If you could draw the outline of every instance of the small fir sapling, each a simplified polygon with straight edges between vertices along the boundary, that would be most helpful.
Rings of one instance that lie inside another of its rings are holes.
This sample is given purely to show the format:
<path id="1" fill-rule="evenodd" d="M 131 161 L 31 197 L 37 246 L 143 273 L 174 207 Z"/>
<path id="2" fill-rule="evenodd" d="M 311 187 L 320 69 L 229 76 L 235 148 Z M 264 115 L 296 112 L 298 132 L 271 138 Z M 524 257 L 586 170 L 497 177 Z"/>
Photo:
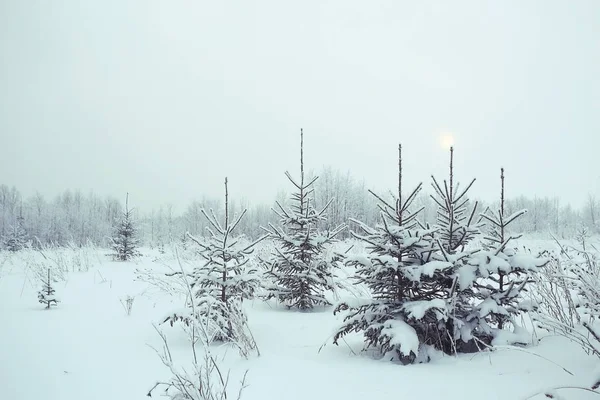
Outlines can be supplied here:
<path id="1" fill-rule="evenodd" d="M 129 210 L 128 205 L 128 192 L 126 198 L 125 210 L 123 213 L 115 232 L 115 235 L 112 239 L 112 247 L 115 253 L 114 255 L 117 260 L 122 261 L 127 261 L 139 255 L 138 249 L 139 242 L 137 235 L 137 231 L 133 219 L 133 210 Z"/>
<path id="2" fill-rule="evenodd" d="M 478 203 L 476 201 L 470 212 L 468 211 L 469 201 L 467 194 L 476 180 L 475 178 L 461 191 L 459 191 L 460 185 L 454 183 L 454 148 L 450 147 L 449 180 L 443 182 L 444 186 L 441 186 L 433 175 L 431 176 L 432 180 L 432 185 L 435 194 L 429 195 L 438 207 L 436 220 L 437 232 L 436 239 L 441 250 L 446 254 L 454 254 L 463 251 L 469 242 L 477 236 L 480 232 L 481 224 L 473 224 L 476 213 Z"/>
<path id="3" fill-rule="evenodd" d="M 451 147 L 450 170 L 450 183 L 444 182 L 444 190 L 434 179 L 433 184 L 437 196 L 433 198 L 439 206 L 437 226 L 439 234 L 437 259 L 451 262 L 453 266 L 453 279 L 447 281 L 446 290 L 451 318 L 446 323 L 447 336 L 450 340 L 446 345 L 446 351 L 461 352 L 479 351 L 485 345 L 524 342 L 527 335 L 523 328 L 516 323 L 515 318 L 520 312 L 529 310 L 531 302 L 523 301 L 521 293 L 530 281 L 530 274 L 546 263 L 545 259 L 517 253 L 506 245 L 515 238 L 507 234 L 506 229 L 509 224 L 526 212 L 520 211 L 510 216 L 505 216 L 504 203 L 504 180 L 503 169 L 501 175 L 501 201 L 500 208 L 496 214 L 486 210 L 475 223 L 476 204 L 468 214 L 466 193 L 471 187 L 474 180 L 461 192 L 453 184 L 453 151 Z M 484 239 L 484 243 L 481 247 L 473 241 L 485 226 L 484 221 L 490 222 L 489 233 Z M 507 322 L 511 322 L 512 332 L 502 331 Z"/>
<path id="4" fill-rule="evenodd" d="M 332 270 L 335 261 L 327 258 L 325 251 L 327 245 L 333 243 L 335 236 L 345 229 L 345 225 L 340 226 L 332 231 L 318 232 L 318 223 L 327 219 L 325 213 L 332 200 L 328 201 L 320 211 L 315 210 L 311 197 L 314 190 L 313 186 L 318 176 L 306 182 L 304 172 L 304 148 L 303 133 L 301 129 L 300 158 L 300 181 L 293 179 L 290 173 L 286 171 L 286 176 L 297 190 L 292 194 L 289 209 L 282 206 L 280 202 L 276 202 L 277 209 L 272 209 L 280 219 L 280 228 L 269 223 L 269 229 L 263 228 L 276 243 L 276 252 L 271 260 L 266 261 L 268 270 L 267 275 L 274 284 L 269 288 L 267 298 L 275 298 L 289 308 L 296 308 L 300 310 L 308 310 L 317 305 L 331 305 L 325 296 L 327 291 L 333 290 L 333 279 Z"/>
<path id="5" fill-rule="evenodd" d="M 189 297 L 186 310 L 169 314 L 164 320 L 172 325 L 179 320 L 188 326 L 197 322 L 206 323 L 210 315 L 211 341 L 252 342 L 252 339 L 248 340 L 246 323 L 247 319 L 242 307 L 242 301 L 253 297 L 256 289 L 260 286 L 261 278 L 257 269 L 250 261 L 254 246 L 267 237 L 264 236 L 247 245 L 241 243 L 240 239 L 232 234 L 246 213 L 246 209 L 231 222 L 229 214 L 229 205 L 227 179 L 225 179 L 225 209 L 224 224 L 220 223 L 212 209 L 209 214 L 203 208 L 202 213 L 210 224 L 208 238 L 197 238 L 188 233 L 190 240 L 199 246 L 202 263 L 194 268 L 192 272 L 182 278 L 189 279 L 193 299 Z"/>
<path id="6" fill-rule="evenodd" d="M 187 234 L 184 233 L 181 238 L 180 241 L 181 248 L 185 251 L 188 249 L 189 242 L 189 238 L 188 238 Z"/>
<path id="7" fill-rule="evenodd" d="M 427 359 L 427 346 L 437 347 L 440 339 L 437 327 L 447 319 L 447 314 L 443 286 L 447 271 L 452 265 L 446 262 L 435 261 L 431 257 L 434 250 L 433 231 L 422 228 L 416 219 L 422 208 L 411 212 L 410 207 L 423 186 L 419 184 L 407 197 L 402 194 L 402 167 L 401 149 L 399 145 L 398 193 L 394 205 L 390 204 L 370 191 L 379 201 L 381 223 L 374 228 L 354 219 L 362 233 L 351 231 L 353 237 L 366 243 L 367 254 L 346 255 L 345 264 L 356 268 L 355 281 L 368 287 L 373 297 L 340 303 L 333 313 L 345 312 L 343 323 L 334 336 L 335 345 L 346 335 L 352 332 L 362 332 L 365 339 L 364 350 L 375 349 L 383 356 L 405 363 L 409 363 Z"/>
<path id="8" fill-rule="evenodd" d="M 8 250 L 12 252 L 16 252 L 21 250 L 28 246 L 28 235 L 25 229 L 24 224 L 24 218 L 20 215 L 19 215 L 14 226 L 9 231 L 4 238 L 4 247 Z"/>
<path id="9" fill-rule="evenodd" d="M 43 282 L 42 289 L 38 293 L 38 298 L 40 303 L 46 305 L 46 309 L 50 309 L 52 305 L 56 307 L 59 301 L 55 295 L 55 290 L 52 285 L 51 274 L 50 268 L 48 268 L 47 278 Z"/>
<path id="10" fill-rule="evenodd" d="M 519 252 L 513 247 L 509 246 L 510 242 L 518 239 L 522 235 L 510 235 L 507 230 L 510 224 L 525 214 L 528 210 L 520 210 L 508 216 L 505 211 L 505 183 L 504 168 L 501 168 L 501 181 L 500 204 L 498 210 L 493 213 L 489 207 L 481 216 L 488 222 L 488 233 L 485 237 L 484 250 L 475 256 L 470 265 L 477 265 L 476 275 L 480 278 L 475 283 L 475 297 L 481 301 L 476 309 L 478 318 L 484 330 L 494 334 L 495 329 L 502 330 L 508 322 L 518 330 L 522 330 L 513 319 L 523 311 L 531 311 L 532 302 L 524 300 L 522 293 L 527 291 L 527 285 L 533 282 L 532 275 L 548 263 L 549 259 L 537 257 Z"/>
<path id="11" fill-rule="evenodd" d="M 475 181 L 474 178 L 462 191 L 454 178 L 454 148 L 450 146 L 449 179 L 443 181 L 443 186 L 439 184 L 437 179 L 432 175 L 432 186 L 435 193 L 430 196 L 438 207 L 435 226 L 437 250 L 432 257 L 451 266 L 439 280 L 442 285 L 440 295 L 447 303 L 449 317 L 446 321 L 445 326 L 440 328 L 440 346 L 445 353 L 452 353 L 477 350 L 477 344 L 473 342 L 482 338 L 475 338 L 476 323 L 468 320 L 473 314 L 473 287 L 476 277 L 469 263 L 470 258 L 482 249 L 469 245 L 479 235 L 484 225 L 480 219 L 474 221 L 478 205 L 476 201 L 469 212 L 469 200 L 467 195 Z M 489 342 L 489 337 L 484 338 Z"/>

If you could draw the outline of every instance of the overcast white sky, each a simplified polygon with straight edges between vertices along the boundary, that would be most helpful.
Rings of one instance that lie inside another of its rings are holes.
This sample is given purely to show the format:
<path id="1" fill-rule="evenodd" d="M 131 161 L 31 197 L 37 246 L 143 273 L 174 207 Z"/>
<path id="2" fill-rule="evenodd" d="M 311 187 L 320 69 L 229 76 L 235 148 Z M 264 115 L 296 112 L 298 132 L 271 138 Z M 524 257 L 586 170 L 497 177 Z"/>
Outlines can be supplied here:
<path id="1" fill-rule="evenodd" d="M 162 1 L 0 0 L 0 183 L 15 185 L 28 196 L 37 190 L 49 196 L 69 188 L 123 197 L 128 190 L 137 206 L 146 209 L 169 202 L 180 208 L 194 197 L 221 195 L 223 177 L 229 176 L 231 194 L 254 201 L 271 201 L 279 189 L 289 189 L 284 170 L 297 171 L 299 129 L 304 127 L 307 168 L 317 169 L 326 164 L 351 173 L 377 190 L 395 187 L 396 145 L 401 141 L 405 150 L 406 186 L 423 181 L 429 186 L 430 174 L 445 175 L 448 152 L 440 145 L 440 136 L 450 132 L 455 138 L 457 177 L 462 181 L 478 178 L 471 195 L 491 199 L 497 195 L 500 165 L 506 167 L 508 195 L 557 195 L 578 206 L 589 192 L 600 195 L 600 174 L 596 160 L 600 147 L 600 1 L 591 1 L 336 1 Z"/>

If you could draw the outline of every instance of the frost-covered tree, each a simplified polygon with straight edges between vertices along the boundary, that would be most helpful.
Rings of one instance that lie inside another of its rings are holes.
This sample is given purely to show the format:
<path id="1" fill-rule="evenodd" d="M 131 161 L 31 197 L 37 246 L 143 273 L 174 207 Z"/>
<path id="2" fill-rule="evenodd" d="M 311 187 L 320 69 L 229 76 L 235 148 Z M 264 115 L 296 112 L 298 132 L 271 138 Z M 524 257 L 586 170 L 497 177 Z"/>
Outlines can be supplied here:
<path id="1" fill-rule="evenodd" d="M 280 228 L 269 223 L 269 229 L 265 229 L 277 245 L 273 260 L 268 261 L 269 270 L 267 274 L 273 281 L 268 298 L 274 297 L 284 304 L 289 308 L 296 308 L 302 310 L 312 309 L 316 305 L 330 305 L 325 296 L 326 291 L 333 289 L 332 282 L 332 263 L 325 255 L 325 247 L 333 241 L 336 235 L 344 229 L 343 225 L 327 232 L 318 232 L 318 224 L 326 219 L 325 213 L 331 201 L 330 199 L 320 211 L 315 210 L 311 196 L 314 190 L 313 186 L 318 177 L 305 181 L 304 170 L 303 133 L 301 129 L 300 160 L 300 181 L 294 180 L 289 172 L 285 174 L 297 191 L 292 194 L 289 207 L 285 207 L 278 202 L 273 210 L 280 219 Z"/>
<path id="2" fill-rule="evenodd" d="M 478 327 L 477 322 L 469 320 L 473 317 L 474 298 L 473 287 L 476 276 L 468 260 L 481 249 L 470 245 L 473 240 L 481 233 L 482 224 L 480 220 L 475 220 L 477 201 L 471 208 L 467 194 L 475 181 L 475 178 L 461 190 L 454 177 L 454 148 L 450 147 L 449 177 L 443 181 L 443 186 L 439 184 L 437 179 L 432 175 L 432 185 L 434 193 L 431 197 L 438 207 L 435 226 L 437 251 L 432 257 L 450 266 L 438 277 L 438 281 L 442 286 L 440 297 L 446 300 L 446 313 L 448 317 L 445 322 L 445 326 L 440 328 L 440 348 L 447 353 L 465 351 L 476 348 L 474 341 L 484 339 L 489 343 L 490 337 L 483 335 L 474 339 Z"/>
<path id="3" fill-rule="evenodd" d="M 28 236 L 26 231 L 24 227 L 24 218 L 20 216 L 16 218 L 16 223 L 10 228 L 3 241 L 4 243 L 4 247 L 8 250 L 14 252 L 21 250 L 27 246 L 28 240 Z"/>
<path id="4" fill-rule="evenodd" d="M 469 213 L 469 201 L 467 194 L 474 183 L 476 179 L 473 179 L 464 189 L 459 191 L 459 184 L 455 184 L 454 175 L 454 167 L 453 162 L 454 150 L 452 146 L 450 149 L 449 180 L 444 180 L 443 189 L 434 176 L 432 176 L 432 186 L 435 192 L 431 197 L 438 207 L 436 223 L 440 248 L 447 254 L 454 254 L 463 250 L 468 243 L 479 233 L 479 226 L 474 226 L 473 224 L 476 213 L 477 205 L 476 201 Z"/>
<path id="5" fill-rule="evenodd" d="M 545 263 L 543 259 L 524 254 L 518 254 L 506 245 L 515 237 L 509 236 L 506 231 L 509 224 L 525 213 L 521 211 L 509 216 L 505 215 L 504 204 L 504 180 L 502 172 L 501 205 L 497 213 L 490 213 L 489 209 L 475 221 L 477 201 L 469 213 L 467 194 L 474 180 L 461 192 L 453 181 L 453 149 L 451 149 L 449 183 L 445 180 L 443 189 L 434 178 L 433 185 L 436 191 L 435 200 L 439 208 L 437 224 L 438 236 L 437 241 L 438 251 L 433 257 L 439 260 L 449 262 L 452 266 L 445 287 L 448 317 L 445 327 L 449 341 L 444 345 L 444 351 L 463 352 L 477 351 L 484 345 L 499 343 L 526 341 L 523 329 L 517 324 L 514 317 L 527 308 L 520 294 L 530 280 L 528 274 L 534 271 Z M 483 247 L 472 240 L 479 237 L 485 227 L 484 220 L 491 223 L 489 235 L 485 238 Z M 511 321 L 512 332 L 505 332 L 503 329 L 507 321 Z"/>
<path id="6" fill-rule="evenodd" d="M 362 332 L 365 339 L 365 350 L 372 348 L 378 350 L 382 356 L 408 363 L 427 356 L 426 346 L 435 346 L 440 340 L 438 326 L 447 319 L 444 287 L 445 271 L 451 268 L 451 263 L 432 260 L 431 255 L 434 250 L 433 231 L 421 228 L 416 218 L 423 208 L 411 211 L 411 205 L 422 188 L 420 183 L 407 197 L 402 194 L 402 170 L 401 147 L 399 147 L 398 195 L 393 205 L 371 192 L 380 201 L 381 221 L 374 229 L 359 221 L 355 221 L 363 233 L 351 232 L 352 236 L 366 243 L 367 254 L 350 255 L 345 258 L 346 265 L 357 267 L 354 279 L 356 283 L 365 285 L 371 290 L 372 298 L 340 303 L 333 312 L 347 311 L 342 325 L 334 336 L 334 344 L 350 332 Z"/>
<path id="7" fill-rule="evenodd" d="M 587 210 L 587 221 L 588 227 L 592 229 L 593 232 L 598 232 L 600 225 L 598 222 L 598 210 L 600 207 L 598 207 L 599 203 L 596 198 L 593 194 L 588 194 L 588 198 L 586 206 Z"/>
<path id="8" fill-rule="evenodd" d="M 185 251 L 188 249 L 189 239 L 188 235 L 185 233 L 181 236 L 180 240 L 180 244 L 181 248 Z"/>
<path id="9" fill-rule="evenodd" d="M 46 305 L 46 309 L 50 309 L 52 306 L 56 306 L 59 301 L 55 295 L 55 290 L 52 285 L 51 274 L 50 268 L 48 268 L 47 278 L 43 282 L 42 289 L 38 293 L 38 298 L 40 303 Z"/>
<path id="10" fill-rule="evenodd" d="M 127 261 L 140 254 L 137 249 L 138 245 L 137 231 L 133 219 L 133 210 L 128 209 L 128 195 L 127 193 L 125 209 L 123 212 L 115 232 L 115 235 L 112 239 L 112 247 L 115 252 L 115 259 L 122 261 Z"/>
<path id="11" fill-rule="evenodd" d="M 198 322 L 207 323 L 206 318 L 210 318 L 209 324 L 211 339 L 217 341 L 252 341 L 247 334 L 246 317 L 242 307 L 242 301 L 253 297 L 255 291 L 260 285 L 260 276 L 257 269 L 251 262 L 250 256 L 255 245 L 266 237 L 266 235 L 249 244 L 234 236 L 233 232 L 246 214 L 246 209 L 231 221 L 229 214 L 229 205 L 227 179 L 225 179 L 225 212 L 224 221 L 222 225 L 211 208 L 208 214 L 204 209 L 200 210 L 210 225 L 207 229 L 209 234 L 207 238 L 197 238 L 188 233 L 188 237 L 199 246 L 200 254 L 203 260 L 199 266 L 195 267 L 189 276 L 183 276 L 190 281 L 191 296 L 188 300 L 186 310 L 170 314 L 164 321 L 171 324 L 180 321 L 187 325 Z"/>
<path id="12" fill-rule="evenodd" d="M 489 207 L 481 216 L 488 221 L 488 232 L 483 246 L 485 251 L 480 252 L 471 263 L 477 265 L 477 274 L 481 279 L 475 282 L 475 295 L 481 302 L 477 307 L 478 318 L 487 324 L 486 330 L 493 332 L 494 328 L 502 329 L 508 321 L 515 325 L 514 318 L 521 312 L 530 310 L 530 302 L 523 299 L 522 291 L 526 290 L 526 286 L 532 282 L 531 274 L 547 263 L 547 259 L 518 252 L 514 246 L 510 246 L 511 242 L 522 236 L 508 234 L 509 225 L 525 214 L 527 210 L 520 210 L 508 216 L 505 212 L 505 201 L 504 168 L 501 168 L 501 191 L 499 208 L 493 213 Z"/>

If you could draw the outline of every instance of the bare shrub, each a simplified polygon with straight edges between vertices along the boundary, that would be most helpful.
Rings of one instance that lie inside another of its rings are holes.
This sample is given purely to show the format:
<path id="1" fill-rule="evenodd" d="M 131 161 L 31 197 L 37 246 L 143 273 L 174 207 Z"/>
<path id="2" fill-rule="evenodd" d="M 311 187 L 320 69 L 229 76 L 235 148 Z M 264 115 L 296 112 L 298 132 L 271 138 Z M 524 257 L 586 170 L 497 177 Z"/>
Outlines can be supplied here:
<path id="1" fill-rule="evenodd" d="M 560 252 L 555 254 L 548 270 L 538 275 L 537 279 L 538 283 L 534 297 L 540 304 L 538 312 L 534 313 L 533 317 L 540 327 L 549 331 L 565 337 L 576 343 L 588 354 L 592 354 L 600 358 L 600 330 L 596 325 L 600 316 L 600 254 L 594 246 L 586 247 L 586 242 L 579 236 L 579 246 L 564 246 L 556 240 L 560 247 Z"/>
<path id="2" fill-rule="evenodd" d="M 147 396 L 151 397 L 154 390 L 159 387 L 164 389 L 164 395 L 173 400 L 224 400 L 230 398 L 229 391 L 230 372 L 229 371 L 224 375 L 215 358 L 211 353 L 206 345 L 203 357 L 199 360 L 195 346 L 195 340 L 191 341 L 193 357 L 192 367 L 191 372 L 182 367 L 178 367 L 174 362 L 165 334 L 156 329 L 162 340 L 163 346 L 162 351 L 156 351 L 163 364 L 169 369 L 171 376 L 170 380 L 157 382 L 149 391 Z M 243 391 L 246 387 L 246 382 L 247 370 L 242 377 L 240 388 L 238 389 L 236 399 L 241 399 Z"/>
<path id="3" fill-rule="evenodd" d="M 135 299 L 135 296 L 129 296 L 129 295 L 124 298 L 120 299 L 120 302 L 126 312 L 127 315 L 130 316 L 132 311 L 133 304 Z"/>

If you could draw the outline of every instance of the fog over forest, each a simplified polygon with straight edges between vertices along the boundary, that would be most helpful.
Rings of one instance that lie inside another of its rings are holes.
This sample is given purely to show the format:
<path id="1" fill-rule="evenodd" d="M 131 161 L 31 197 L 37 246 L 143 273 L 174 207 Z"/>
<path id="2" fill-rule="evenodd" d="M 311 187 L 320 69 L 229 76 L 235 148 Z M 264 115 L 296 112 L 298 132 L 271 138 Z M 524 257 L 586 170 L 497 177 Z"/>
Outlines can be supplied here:
<path id="1" fill-rule="evenodd" d="M 124 207 L 125 199 L 97 194 L 68 190 L 52 198 L 46 198 L 40 194 L 24 197 L 17 188 L 0 185 L 0 204 L 2 212 L 0 232 L 3 238 L 11 234 L 17 226 L 22 225 L 34 245 L 38 243 L 65 245 L 69 243 L 82 245 L 90 241 L 95 245 L 108 246 Z M 529 211 L 509 228 L 512 232 L 532 234 L 546 238 L 555 235 L 562 238 L 572 237 L 580 227 L 587 227 L 590 233 L 600 233 L 600 199 L 589 193 L 583 206 L 575 207 L 562 201 L 560 197 L 528 197 L 507 192 L 506 210 L 508 214 L 524 209 Z M 370 188 L 366 182 L 357 181 L 349 171 L 344 172 L 327 167 L 309 175 L 318 176 L 313 197 L 316 207 L 322 207 L 331 199 L 327 212 L 327 221 L 319 228 L 331 229 L 342 224 L 348 224 L 351 217 L 375 226 L 379 219 L 378 199 L 369 192 Z M 217 215 L 223 215 L 223 198 L 205 196 L 190 203 L 180 212 L 175 211 L 173 205 L 168 204 L 149 210 L 136 210 L 143 199 L 129 198 L 142 243 L 147 246 L 154 247 L 183 239 L 188 232 L 194 235 L 204 235 L 208 223 L 200 211 L 213 209 Z M 278 217 L 272 210 L 276 201 L 283 205 L 288 204 L 289 192 L 282 189 L 271 203 L 251 203 L 235 192 L 235 182 L 230 181 L 230 209 L 235 215 L 247 208 L 247 214 L 240 226 L 240 231 L 251 238 L 259 237 L 270 222 L 278 222 Z M 423 223 L 435 224 L 437 207 L 430 195 L 433 191 L 426 181 L 425 188 L 416 199 L 415 206 L 424 208 L 420 218 Z M 478 201 L 478 213 L 483 213 L 487 207 L 497 207 L 499 201 L 487 201 L 474 198 L 470 202 Z M 393 202 L 394 194 L 391 189 L 386 192 L 373 192 Z M 350 231 L 346 230 L 339 234 L 341 238 L 349 237 Z M 507 187 L 510 188 L 511 175 L 507 175 Z M 355 228 L 350 222 L 349 229 Z"/>

